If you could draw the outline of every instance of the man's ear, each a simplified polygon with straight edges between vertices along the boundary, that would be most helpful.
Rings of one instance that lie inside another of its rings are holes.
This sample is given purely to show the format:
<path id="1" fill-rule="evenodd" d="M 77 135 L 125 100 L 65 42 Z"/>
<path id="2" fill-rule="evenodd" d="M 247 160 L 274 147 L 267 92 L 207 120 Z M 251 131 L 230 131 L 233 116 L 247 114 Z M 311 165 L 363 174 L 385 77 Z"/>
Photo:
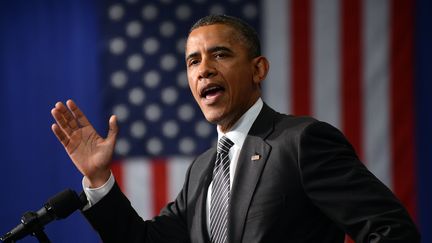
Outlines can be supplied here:
<path id="1" fill-rule="evenodd" d="M 259 57 L 254 58 L 253 63 L 254 64 L 253 69 L 253 79 L 254 83 L 258 84 L 262 83 L 260 82 L 265 79 L 269 70 L 269 63 L 267 59 L 263 56 L 259 56 Z"/>

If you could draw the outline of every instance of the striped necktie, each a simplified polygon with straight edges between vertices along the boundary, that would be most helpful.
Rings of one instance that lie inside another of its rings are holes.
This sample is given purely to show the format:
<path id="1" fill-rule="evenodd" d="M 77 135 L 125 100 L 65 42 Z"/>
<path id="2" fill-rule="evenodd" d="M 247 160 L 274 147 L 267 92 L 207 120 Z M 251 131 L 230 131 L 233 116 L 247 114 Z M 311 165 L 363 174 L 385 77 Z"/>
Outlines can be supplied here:
<path id="1" fill-rule="evenodd" d="M 211 243 L 223 243 L 227 242 L 228 234 L 227 230 L 229 199 L 230 201 L 230 160 L 228 154 L 230 149 L 234 144 L 231 140 L 224 136 L 218 142 L 216 162 L 213 172 L 213 180 L 211 196 L 210 217 Z"/>

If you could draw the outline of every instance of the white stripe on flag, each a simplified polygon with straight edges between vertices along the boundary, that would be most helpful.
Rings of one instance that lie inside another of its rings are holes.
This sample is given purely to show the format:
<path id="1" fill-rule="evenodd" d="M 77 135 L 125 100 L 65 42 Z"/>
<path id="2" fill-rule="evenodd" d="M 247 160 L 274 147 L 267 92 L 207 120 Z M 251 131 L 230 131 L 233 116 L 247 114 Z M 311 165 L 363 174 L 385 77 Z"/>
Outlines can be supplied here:
<path id="1" fill-rule="evenodd" d="M 149 161 L 141 158 L 134 159 L 127 159 L 123 164 L 123 180 L 125 192 L 131 202 L 132 205 L 139 215 L 144 219 L 148 219 L 153 217 L 153 201 L 151 200 L 153 196 L 153 190 L 151 170 Z"/>
<path id="2" fill-rule="evenodd" d="M 290 97 L 291 93 L 291 88 L 290 84 L 291 72 L 290 50 L 291 42 L 289 35 L 290 31 L 290 20 L 288 16 L 290 1 L 263 1 L 262 4 L 264 9 L 262 19 L 263 19 L 262 24 L 263 50 L 264 54 L 270 61 L 270 71 L 263 85 L 263 96 L 268 104 L 276 110 L 280 112 L 287 113 L 291 113 L 291 101 Z"/>
<path id="3" fill-rule="evenodd" d="M 389 116 L 390 107 L 389 103 L 390 99 L 389 93 L 390 89 L 389 84 L 389 0 L 378 1 L 372 0 L 366 0 L 364 4 L 363 25 L 364 26 L 363 41 L 364 56 L 363 61 L 363 91 L 364 122 L 363 120 L 364 139 L 363 143 L 364 149 L 365 162 L 370 170 L 382 181 L 391 188 L 392 174 L 392 170 L 390 160 L 390 137 L 389 133 L 390 125 Z"/>
<path id="4" fill-rule="evenodd" d="M 312 10 L 311 13 L 312 49 L 311 68 L 312 72 L 311 76 L 312 100 L 312 115 L 321 120 L 340 128 L 341 121 L 340 72 L 340 5 L 339 0 L 330 0 L 326 1 L 318 0 L 313 0 L 311 6 Z"/>
<path id="5" fill-rule="evenodd" d="M 186 173 L 189 166 L 193 159 L 194 158 L 182 157 L 175 157 L 169 160 L 168 161 L 168 186 L 169 184 L 168 193 L 169 191 L 168 200 L 170 201 L 174 200 L 177 196 L 181 189 L 184 183 Z"/>

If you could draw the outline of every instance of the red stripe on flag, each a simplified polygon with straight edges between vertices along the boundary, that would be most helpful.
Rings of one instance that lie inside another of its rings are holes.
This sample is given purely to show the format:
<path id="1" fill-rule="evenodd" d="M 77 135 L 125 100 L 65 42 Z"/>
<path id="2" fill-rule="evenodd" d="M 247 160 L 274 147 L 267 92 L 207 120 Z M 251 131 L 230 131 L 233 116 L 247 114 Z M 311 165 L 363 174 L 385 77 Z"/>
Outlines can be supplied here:
<path id="1" fill-rule="evenodd" d="M 350 1 L 342 1 L 341 13 L 342 33 L 341 35 L 342 39 L 342 61 L 341 74 L 342 119 L 342 127 L 345 134 L 357 151 L 360 157 L 362 157 L 363 151 L 362 145 L 363 137 L 362 121 L 363 123 L 362 106 L 363 101 L 362 98 L 362 42 L 362 27 L 361 23 L 362 19 L 362 5 L 360 0 L 354 0 Z"/>
<path id="2" fill-rule="evenodd" d="M 123 162 L 121 161 L 113 161 L 111 165 L 111 170 L 114 176 L 117 183 L 123 192 L 125 192 L 124 188 L 123 179 L 123 170 L 122 166 L 121 166 Z"/>
<path id="3" fill-rule="evenodd" d="M 165 206 L 168 201 L 168 178 L 167 161 L 163 159 L 155 159 L 151 161 L 153 192 L 153 211 L 154 215 L 158 215 L 161 209 Z"/>
<path id="4" fill-rule="evenodd" d="M 391 126 L 392 141 L 393 179 L 393 190 L 407 208 L 413 218 L 416 218 L 416 198 L 415 175 L 414 170 L 415 166 L 414 155 L 414 133 L 413 124 L 414 120 L 413 87 L 413 40 L 414 16 L 413 14 L 414 8 L 412 0 L 394 0 L 391 5 L 391 36 L 390 51 L 391 58 L 390 62 L 391 98 Z"/>
<path id="5" fill-rule="evenodd" d="M 341 55 L 341 93 L 342 101 L 341 105 L 342 109 L 342 128 L 345 134 L 356 150 L 359 156 L 362 157 L 363 151 L 362 145 L 363 139 L 363 133 L 362 124 L 363 120 L 362 97 L 362 53 L 362 27 L 361 23 L 362 19 L 362 4 L 361 0 L 352 0 L 350 1 L 341 1 L 341 42 L 342 46 Z M 355 242 L 347 235 L 345 242 L 350 243 Z"/>
<path id="6" fill-rule="evenodd" d="M 311 47 L 310 42 L 311 20 L 310 13 L 311 11 L 310 0 L 293 0 L 292 3 L 291 21 L 292 55 L 292 89 L 293 105 L 292 109 L 294 114 L 299 115 L 311 115 L 311 103 L 310 94 L 311 90 L 310 86 L 311 70 L 310 60 L 311 54 L 310 55 Z"/>

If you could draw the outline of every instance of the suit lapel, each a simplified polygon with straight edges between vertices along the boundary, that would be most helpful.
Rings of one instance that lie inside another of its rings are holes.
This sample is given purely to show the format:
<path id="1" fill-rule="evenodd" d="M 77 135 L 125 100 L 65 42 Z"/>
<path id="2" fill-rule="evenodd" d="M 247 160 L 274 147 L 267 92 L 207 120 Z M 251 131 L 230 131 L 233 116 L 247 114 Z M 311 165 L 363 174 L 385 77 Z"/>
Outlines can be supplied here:
<path id="1" fill-rule="evenodd" d="M 270 152 L 271 148 L 264 140 L 273 130 L 273 119 L 275 112 L 269 108 L 265 103 L 263 108 L 253 125 L 243 145 L 239 158 L 232 190 L 231 191 L 231 202 L 229 214 L 229 242 L 241 242 L 248 210 L 258 182 Z"/>
<path id="2" fill-rule="evenodd" d="M 201 206 L 195 207 L 198 212 L 196 212 L 199 216 L 201 224 L 200 222 L 198 225 L 200 228 L 201 236 L 203 236 L 196 239 L 192 239 L 192 242 L 201 242 L 202 239 L 204 243 L 205 242 L 210 242 L 209 233 L 207 227 L 207 196 L 208 188 L 212 180 L 212 174 L 214 166 L 214 162 L 216 158 L 216 148 L 212 148 L 208 153 L 208 154 L 197 161 L 197 164 L 203 168 L 197 170 L 204 170 L 203 177 L 199 181 L 199 185 L 202 189 L 199 189 L 200 193 L 199 198 L 202 199 L 196 202 Z M 193 201 L 195 200 L 190 200 Z"/>

